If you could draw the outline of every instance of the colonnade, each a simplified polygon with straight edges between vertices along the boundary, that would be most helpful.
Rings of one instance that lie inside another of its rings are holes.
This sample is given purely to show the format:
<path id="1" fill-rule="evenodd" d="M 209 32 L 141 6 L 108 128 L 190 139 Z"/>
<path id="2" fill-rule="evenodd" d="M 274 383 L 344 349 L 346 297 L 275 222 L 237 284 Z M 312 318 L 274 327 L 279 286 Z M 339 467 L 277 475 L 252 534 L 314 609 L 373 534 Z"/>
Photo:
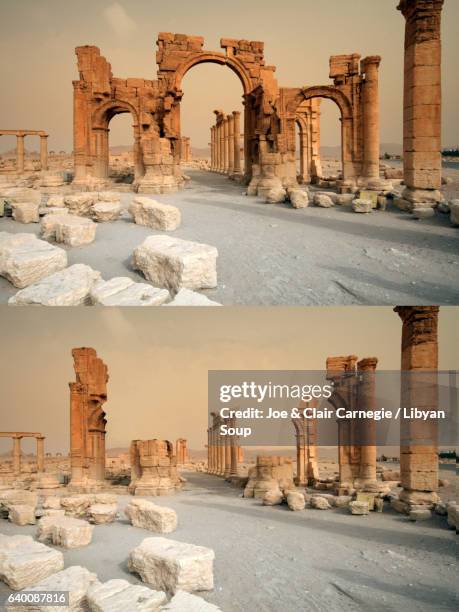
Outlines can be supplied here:
<path id="1" fill-rule="evenodd" d="M 226 115 L 221 111 L 214 111 L 216 116 L 216 121 L 215 125 L 211 127 L 211 171 L 218 172 L 232 176 L 242 176 L 241 157 L 240 111 L 234 111 L 230 114 Z"/>
<path id="2" fill-rule="evenodd" d="M 238 465 L 242 460 L 242 450 L 238 443 L 238 437 L 226 435 L 224 436 L 220 435 L 220 427 L 223 423 L 232 428 L 236 427 L 236 418 L 224 419 L 215 413 L 211 413 L 213 421 L 212 426 L 208 428 L 208 443 L 207 447 L 208 457 L 208 473 L 229 478 L 239 476 Z"/>
<path id="3" fill-rule="evenodd" d="M 48 154 L 47 143 L 48 135 L 44 131 L 26 130 L 0 130 L 0 136 L 7 135 L 11 135 L 16 136 L 17 141 L 16 148 L 16 169 L 18 173 L 23 173 L 25 168 L 25 144 L 24 142 L 25 136 L 34 135 L 38 135 L 40 138 L 40 162 L 41 170 L 43 171 L 48 169 Z"/>
<path id="4" fill-rule="evenodd" d="M 176 463 L 182 465 L 188 462 L 188 455 L 187 440 L 182 438 L 176 439 Z"/>
<path id="5" fill-rule="evenodd" d="M 21 440 L 28 437 L 36 439 L 36 452 L 37 472 L 40 473 L 44 472 L 44 459 L 45 455 L 44 450 L 44 442 L 45 438 L 41 433 L 23 432 L 0 432 L 0 437 L 12 438 L 13 442 L 13 456 L 12 454 L 13 471 L 14 475 L 21 475 Z"/>
<path id="6" fill-rule="evenodd" d="M 182 136 L 180 140 L 180 161 L 183 162 L 189 162 L 191 159 L 191 152 L 190 137 Z"/>

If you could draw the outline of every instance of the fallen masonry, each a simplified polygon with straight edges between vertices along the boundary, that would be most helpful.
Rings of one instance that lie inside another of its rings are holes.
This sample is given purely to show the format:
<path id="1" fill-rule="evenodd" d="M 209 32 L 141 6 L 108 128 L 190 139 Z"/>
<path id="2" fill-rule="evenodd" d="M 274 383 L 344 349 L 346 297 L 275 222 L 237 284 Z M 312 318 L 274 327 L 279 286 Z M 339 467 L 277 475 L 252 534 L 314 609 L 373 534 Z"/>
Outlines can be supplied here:
<path id="1" fill-rule="evenodd" d="M 52 515 L 43 517 L 38 521 L 37 538 L 40 542 L 49 542 L 56 546 L 60 546 L 67 549 L 87 546 L 91 541 L 94 528 L 86 520 L 64 516 L 58 516 Z"/>
<path id="2" fill-rule="evenodd" d="M 125 509 L 125 513 L 134 527 L 138 527 L 159 533 L 170 533 L 176 530 L 177 524 L 177 517 L 176 512 L 172 509 L 155 504 L 147 500 L 141 499 L 134 499 L 129 503 Z"/>

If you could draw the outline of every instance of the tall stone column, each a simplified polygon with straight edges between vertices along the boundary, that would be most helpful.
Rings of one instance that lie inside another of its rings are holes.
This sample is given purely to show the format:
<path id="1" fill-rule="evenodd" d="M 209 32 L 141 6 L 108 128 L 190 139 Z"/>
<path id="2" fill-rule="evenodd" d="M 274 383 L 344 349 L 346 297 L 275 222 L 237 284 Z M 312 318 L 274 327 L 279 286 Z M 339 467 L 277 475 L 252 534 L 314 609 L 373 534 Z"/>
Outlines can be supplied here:
<path id="1" fill-rule="evenodd" d="M 363 129 L 363 163 L 362 174 L 365 180 L 379 180 L 380 131 L 379 106 L 378 70 L 381 59 L 381 56 L 371 56 L 364 58 L 361 62 L 361 69 L 365 74 L 365 79 L 363 85 L 362 99 Z"/>
<path id="2" fill-rule="evenodd" d="M 415 206 L 429 207 L 441 200 L 441 100 L 441 13 L 444 0 L 401 0 L 397 8 L 401 11 L 406 20 L 405 29 L 404 82 L 404 137 L 403 141 L 404 157 L 404 178 L 406 186 L 403 196 Z"/>
<path id="3" fill-rule="evenodd" d="M 234 152 L 233 169 L 234 175 L 242 175 L 241 162 L 240 139 L 240 111 L 233 111 L 233 128 L 234 148 Z"/>
<path id="4" fill-rule="evenodd" d="M 377 489 L 376 464 L 377 453 L 375 421 L 368 419 L 362 419 L 357 422 L 358 432 L 358 436 L 360 443 L 360 465 L 359 474 L 355 482 L 356 487 L 373 492 Z M 361 359 L 357 364 L 357 370 L 360 377 L 360 382 L 358 386 L 357 407 L 359 410 L 374 411 L 376 408 L 376 398 L 375 371 L 378 361 L 376 357 Z"/>
<path id="5" fill-rule="evenodd" d="M 438 406 L 437 370 L 438 366 L 438 318 L 439 306 L 407 306 L 394 308 L 403 321 L 402 331 L 401 364 L 402 376 L 400 406 L 409 408 L 415 407 L 421 410 L 436 410 Z M 402 491 L 398 499 L 406 504 L 407 509 L 413 505 L 432 505 L 438 501 L 438 457 L 437 424 L 435 420 L 403 419 L 400 428 L 401 445 L 400 450 L 400 466 Z"/>
<path id="6" fill-rule="evenodd" d="M 230 438 L 230 477 L 238 477 L 238 447 L 237 443 L 239 438 L 235 435 Z M 230 422 L 232 427 L 236 427 L 236 420 L 234 417 Z"/>
<path id="7" fill-rule="evenodd" d="M 226 119 L 227 120 L 228 142 L 228 174 L 232 177 L 234 170 L 234 120 L 233 115 L 228 115 Z"/>
<path id="8" fill-rule="evenodd" d="M 44 443 L 45 437 L 41 436 L 36 438 L 37 446 L 37 471 L 40 472 L 44 472 Z"/>
<path id="9" fill-rule="evenodd" d="M 137 184 L 140 179 L 144 176 L 145 172 L 145 168 L 143 162 L 143 158 L 142 151 L 140 134 L 136 127 L 135 131 L 133 151 L 134 163 L 134 183 Z"/>
<path id="10" fill-rule="evenodd" d="M 228 121 L 228 117 L 225 117 L 223 121 L 223 173 L 226 174 L 228 173 L 229 152 Z"/>
<path id="11" fill-rule="evenodd" d="M 211 430 L 209 427 L 207 430 L 207 473 L 211 474 Z"/>
<path id="12" fill-rule="evenodd" d="M 319 474 L 317 452 L 317 419 L 308 419 L 307 426 L 307 437 L 306 478 L 308 485 L 312 485 L 319 480 Z"/>
<path id="13" fill-rule="evenodd" d="M 305 462 L 306 456 L 304 436 L 298 430 L 296 436 L 297 458 L 297 486 L 303 487 L 307 485 L 305 471 Z"/>
<path id="14" fill-rule="evenodd" d="M 214 171 L 215 162 L 214 157 L 214 126 L 211 126 L 210 130 L 211 136 L 210 146 L 211 156 L 211 163 L 210 167 L 211 171 Z"/>
<path id="15" fill-rule="evenodd" d="M 40 135 L 40 158 L 41 170 L 43 171 L 48 170 L 48 156 L 47 143 L 48 135 Z"/>
<path id="16" fill-rule="evenodd" d="M 21 436 L 13 436 L 13 473 L 18 476 L 21 472 Z"/>
<path id="17" fill-rule="evenodd" d="M 228 436 L 225 436 L 224 447 L 225 456 L 224 471 L 224 476 L 225 478 L 229 478 L 231 471 L 231 447 L 230 440 Z"/>
<path id="18" fill-rule="evenodd" d="M 24 134 L 19 134 L 15 137 L 17 138 L 16 155 L 16 166 L 17 172 L 21 173 L 24 172 L 25 158 L 24 138 Z"/>

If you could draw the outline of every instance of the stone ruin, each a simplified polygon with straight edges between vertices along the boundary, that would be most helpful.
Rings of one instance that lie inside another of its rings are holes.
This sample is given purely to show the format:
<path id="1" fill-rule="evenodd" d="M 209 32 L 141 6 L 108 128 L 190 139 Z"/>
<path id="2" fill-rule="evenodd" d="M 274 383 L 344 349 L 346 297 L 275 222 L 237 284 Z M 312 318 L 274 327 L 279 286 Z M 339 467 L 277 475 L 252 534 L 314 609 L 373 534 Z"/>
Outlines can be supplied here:
<path id="1" fill-rule="evenodd" d="M 105 447 L 106 421 L 103 406 L 107 399 L 107 392 L 108 372 L 105 364 L 93 348 L 74 348 L 72 352 L 76 377 L 76 382 L 69 383 L 70 391 L 70 418 L 71 436 L 70 443 L 71 465 L 71 476 L 70 487 L 81 492 L 91 492 L 99 489 L 103 486 L 105 478 Z"/>
<path id="2" fill-rule="evenodd" d="M 182 465 L 187 463 L 189 458 L 188 455 L 188 449 L 187 440 L 183 438 L 176 439 L 176 459 L 177 465 Z"/>
<path id="3" fill-rule="evenodd" d="M 21 481 L 22 478 L 28 478 L 33 477 L 33 485 L 42 488 L 50 489 L 59 487 L 59 482 L 55 474 L 45 470 L 45 457 L 44 444 L 45 438 L 41 433 L 35 432 L 0 432 L 0 438 L 11 438 L 13 441 L 13 446 L 11 470 L 2 471 L 0 475 L 0 484 L 4 485 L 8 484 L 12 485 L 16 482 Z M 32 475 L 30 471 L 25 472 L 22 465 L 21 442 L 23 438 L 36 438 L 36 461 L 35 470 Z"/>
<path id="4" fill-rule="evenodd" d="M 174 494 L 181 486 L 181 481 L 177 471 L 177 459 L 173 452 L 173 444 L 166 440 L 150 439 L 152 440 L 133 440 L 130 447 L 131 481 L 129 487 L 129 492 L 134 495 L 150 495 L 157 496 Z"/>
<path id="5" fill-rule="evenodd" d="M 366 185 L 379 180 L 379 140 L 378 55 L 361 59 L 359 54 L 333 56 L 330 60 L 330 76 L 332 84 L 300 88 L 281 88 L 274 77 L 275 68 L 265 63 L 263 42 L 222 38 L 220 42 L 223 52 L 205 50 L 203 37 L 162 32 L 157 39 L 157 79 L 128 78 L 122 79 L 113 76 L 110 65 L 95 46 L 76 47 L 79 77 L 74 83 L 74 187 L 93 189 L 104 184 L 108 177 L 108 137 L 110 120 L 118 113 L 131 113 L 133 118 L 135 175 L 133 188 L 141 192 L 165 193 L 175 191 L 184 184 L 179 162 L 183 156 L 180 129 L 180 105 L 183 95 L 181 87 L 184 76 L 194 65 L 211 62 L 229 67 L 239 78 L 243 87 L 244 109 L 244 169 L 238 166 L 238 146 L 234 146 L 240 130 L 238 115 L 225 116 L 216 110 L 217 122 L 214 131 L 214 165 L 231 174 L 242 173 L 253 194 L 264 195 L 271 189 L 291 187 L 297 185 L 295 151 L 295 123 L 302 120 L 306 134 L 309 123 L 314 132 L 315 118 L 311 116 L 315 98 L 331 98 L 340 108 L 343 128 L 343 186 L 350 182 Z M 315 161 L 311 152 L 311 164 L 304 163 L 304 176 Z"/>
<path id="6" fill-rule="evenodd" d="M 293 478 L 293 463 L 291 459 L 287 457 L 277 456 L 257 456 L 256 465 L 249 470 L 249 476 L 247 484 L 244 490 L 244 497 L 264 498 L 265 494 L 269 492 L 281 495 L 290 490 L 295 490 L 295 486 Z"/>
<path id="7" fill-rule="evenodd" d="M 292 419 L 295 430 L 297 458 L 296 464 L 297 470 L 295 482 L 297 486 L 301 486 L 314 485 L 319 479 L 319 473 L 317 459 L 317 419 L 313 419 L 305 418 L 303 415 Z M 317 407 L 317 400 L 312 400 L 308 402 L 302 401 L 298 409 L 302 411 L 308 407 Z"/>
<path id="8" fill-rule="evenodd" d="M 224 477 L 229 480 L 238 479 L 239 475 L 239 465 L 243 460 L 243 455 L 242 450 L 238 443 L 238 435 L 233 435 L 221 436 L 219 432 L 221 423 L 225 422 L 230 428 L 236 428 L 236 418 L 224 419 L 215 413 L 211 413 L 212 419 L 212 426 L 207 430 L 208 436 L 207 452 L 208 456 L 208 473 Z"/>
<path id="9" fill-rule="evenodd" d="M 214 111 L 216 117 L 216 121 L 215 125 L 211 127 L 211 161 L 210 170 L 214 172 L 225 174 L 234 179 L 242 178 L 241 157 L 241 138 L 240 115 L 240 111 L 234 111 L 230 114 L 226 115 L 220 110 Z"/>
<path id="10" fill-rule="evenodd" d="M 25 168 L 25 149 L 24 142 L 25 136 L 35 135 L 40 137 L 40 170 L 43 171 L 48 170 L 48 159 L 47 140 L 49 135 L 46 132 L 38 130 L 0 130 L 0 136 L 7 135 L 11 135 L 16 136 L 16 172 L 23 173 Z"/>

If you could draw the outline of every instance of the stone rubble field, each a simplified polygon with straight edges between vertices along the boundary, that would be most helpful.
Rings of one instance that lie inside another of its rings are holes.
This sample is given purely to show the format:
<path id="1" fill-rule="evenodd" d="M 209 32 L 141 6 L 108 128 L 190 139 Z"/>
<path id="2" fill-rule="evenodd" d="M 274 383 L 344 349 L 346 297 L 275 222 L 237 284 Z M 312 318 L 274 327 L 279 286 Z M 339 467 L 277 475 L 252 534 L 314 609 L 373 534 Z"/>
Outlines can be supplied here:
<path id="1" fill-rule="evenodd" d="M 0 216 L 0 303 L 59 305 L 203 305 L 228 304 L 279 305 L 431 303 L 454 304 L 459 298 L 459 256 L 457 230 L 451 225 L 459 192 L 457 171 L 446 169 L 445 202 L 428 212 L 406 212 L 399 179 L 391 179 L 392 187 L 384 196 L 368 190 L 356 194 L 337 194 L 332 180 L 324 180 L 317 186 L 295 188 L 261 198 L 248 197 L 243 186 L 220 175 L 190 167 L 186 188 L 178 193 L 144 196 L 123 192 L 90 192 L 43 195 L 33 188 L 0 188 L 0 196 L 11 208 L 13 216 Z"/>
<path id="2" fill-rule="evenodd" d="M 427 610 L 454 610 L 456 589 L 455 540 L 458 518 L 456 502 L 445 502 L 443 511 L 429 512 L 429 516 L 408 517 L 397 514 L 389 502 L 371 512 L 368 502 L 351 501 L 352 497 L 331 495 L 328 491 L 289 490 L 281 493 L 281 499 L 255 492 L 255 497 L 242 499 L 241 489 L 230 485 L 221 478 L 187 469 L 185 491 L 167 498 L 141 498 L 110 493 L 46 495 L 22 490 L 0 490 L 0 597 L 21 590 L 70 590 L 71 610 L 109 611 L 142 610 L 174 610 L 178 612 L 242 612 L 259 609 L 267 612 L 327 609 L 331 611 L 381 609 Z M 34 509 L 36 524 L 17 524 L 11 509 L 22 505 Z M 386 477 L 391 478 L 397 474 L 387 471 Z M 442 470 L 442 478 L 450 474 Z"/>

